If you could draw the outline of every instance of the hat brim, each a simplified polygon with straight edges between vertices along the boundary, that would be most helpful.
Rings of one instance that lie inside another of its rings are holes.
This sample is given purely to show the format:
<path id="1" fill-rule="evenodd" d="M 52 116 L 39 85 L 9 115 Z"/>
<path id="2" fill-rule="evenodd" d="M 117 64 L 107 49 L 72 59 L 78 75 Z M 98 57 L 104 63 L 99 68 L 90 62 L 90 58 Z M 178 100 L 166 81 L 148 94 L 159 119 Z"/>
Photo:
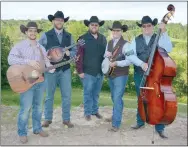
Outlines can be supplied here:
<path id="1" fill-rule="evenodd" d="M 26 26 L 22 25 L 20 25 L 20 29 L 23 34 L 25 34 L 25 33 L 28 29 Z M 43 29 L 37 29 L 37 31 L 39 34 L 42 30 Z"/>
<path id="2" fill-rule="evenodd" d="M 88 27 L 90 23 L 90 21 L 88 20 L 84 20 L 84 24 Z M 105 22 L 106 21 L 102 21 L 98 22 L 95 22 L 99 24 L 99 26 L 103 26 Z"/>
<path id="3" fill-rule="evenodd" d="M 51 21 L 52 22 L 56 18 L 53 15 L 48 15 L 48 19 L 49 19 L 49 21 Z M 69 20 L 69 17 L 63 18 L 62 19 L 64 19 L 64 22 L 67 22 Z M 61 18 L 61 17 L 60 17 Z"/>
<path id="4" fill-rule="evenodd" d="M 154 26 L 156 26 L 158 22 L 158 19 L 156 17 L 152 22 L 151 24 Z M 137 22 L 136 23 L 139 27 L 143 27 L 141 26 L 144 25 Z M 145 22 L 144 24 L 146 24 Z M 148 23 L 149 23 L 149 22 L 148 21 Z"/>
<path id="5" fill-rule="evenodd" d="M 128 30 L 128 26 L 126 25 L 124 25 L 120 28 L 114 28 L 108 27 L 109 30 L 113 31 L 115 29 L 120 29 L 124 32 L 126 32 Z"/>

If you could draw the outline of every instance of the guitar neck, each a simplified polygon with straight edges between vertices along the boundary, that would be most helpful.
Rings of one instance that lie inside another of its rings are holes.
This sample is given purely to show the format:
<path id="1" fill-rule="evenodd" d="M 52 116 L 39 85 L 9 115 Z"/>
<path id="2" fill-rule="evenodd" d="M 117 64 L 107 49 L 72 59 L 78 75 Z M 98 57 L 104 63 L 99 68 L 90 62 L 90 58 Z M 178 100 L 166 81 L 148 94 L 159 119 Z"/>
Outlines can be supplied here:
<path id="1" fill-rule="evenodd" d="M 75 43 L 67 47 L 65 47 L 64 51 L 66 51 L 73 47 L 77 45 L 77 43 L 76 45 Z"/>
<path id="2" fill-rule="evenodd" d="M 52 69 L 55 69 L 59 67 L 63 66 L 72 62 L 74 60 L 72 59 L 69 60 L 61 63 L 59 63 L 49 67 L 45 68 L 44 72 L 46 72 Z"/>

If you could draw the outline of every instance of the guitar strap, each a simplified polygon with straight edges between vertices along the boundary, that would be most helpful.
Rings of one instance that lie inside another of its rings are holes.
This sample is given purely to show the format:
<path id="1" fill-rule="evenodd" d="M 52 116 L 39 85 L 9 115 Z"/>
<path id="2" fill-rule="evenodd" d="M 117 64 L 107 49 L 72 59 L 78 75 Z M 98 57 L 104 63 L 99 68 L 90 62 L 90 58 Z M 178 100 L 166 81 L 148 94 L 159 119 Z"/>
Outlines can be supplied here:
<path id="1" fill-rule="evenodd" d="M 111 59 L 112 59 L 117 55 L 119 48 L 119 46 L 118 46 L 113 53 Z"/>
<path id="2" fill-rule="evenodd" d="M 45 68 L 45 61 L 46 61 L 43 53 L 41 47 L 38 47 L 38 48 L 40 52 L 40 54 L 43 59 L 41 61 L 40 59 L 41 70 L 43 71 Z"/>

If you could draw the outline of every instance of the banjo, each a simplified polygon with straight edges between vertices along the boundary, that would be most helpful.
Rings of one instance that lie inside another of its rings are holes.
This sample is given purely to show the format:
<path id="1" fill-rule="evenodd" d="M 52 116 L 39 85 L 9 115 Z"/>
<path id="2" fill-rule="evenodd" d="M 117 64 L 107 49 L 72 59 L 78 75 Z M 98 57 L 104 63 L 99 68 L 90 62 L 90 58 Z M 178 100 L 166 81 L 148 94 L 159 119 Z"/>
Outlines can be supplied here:
<path id="1" fill-rule="evenodd" d="M 123 58 L 124 57 L 133 53 L 135 53 L 131 51 L 133 50 L 126 52 L 128 53 L 122 54 L 117 55 L 114 59 L 114 57 L 117 53 L 118 49 L 119 51 L 120 46 L 118 46 L 113 53 L 114 54 L 110 57 L 106 57 L 103 61 L 101 65 L 101 68 L 104 75 L 108 76 L 112 75 L 112 74 L 114 71 L 116 67 L 112 67 L 110 66 L 110 62 L 118 61 L 118 60 Z M 129 48 L 130 44 L 130 41 L 128 41 L 125 45 L 126 48 Z"/>
<path id="2" fill-rule="evenodd" d="M 119 51 L 119 45 L 115 50 L 112 56 L 110 57 L 106 57 L 103 61 L 101 67 L 102 71 L 104 75 L 108 76 L 112 75 L 113 71 L 114 71 L 115 67 L 111 67 L 110 64 L 110 62 L 113 62 L 117 60 L 122 58 L 124 55 L 123 54 L 119 54 L 118 56 L 114 58 L 114 57 L 117 53 L 118 49 Z"/>

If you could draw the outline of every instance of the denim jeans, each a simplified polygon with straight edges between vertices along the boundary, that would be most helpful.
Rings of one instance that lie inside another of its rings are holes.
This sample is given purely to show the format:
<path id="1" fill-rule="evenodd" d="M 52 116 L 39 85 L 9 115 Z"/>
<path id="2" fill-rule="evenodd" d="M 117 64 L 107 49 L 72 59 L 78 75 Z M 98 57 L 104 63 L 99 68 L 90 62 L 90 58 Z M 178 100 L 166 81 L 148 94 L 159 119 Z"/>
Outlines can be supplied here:
<path id="1" fill-rule="evenodd" d="M 58 71 L 56 71 L 53 73 L 46 72 L 45 75 L 46 92 L 46 96 L 44 108 L 44 112 L 45 120 L 51 121 L 53 117 L 53 109 L 54 99 L 54 95 L 57 85 L 58 84 L 60 88 L 61 93 L 62 105 L 62 117 L 63 121 L 69 121 L 70 119 L 71 98 L 71 93 L 72 89 L 71 84 L 71 71 L 72 70 L 68 69 L 63 72 L 62 70 Z"/>
<path id="2" fill-rule="evenodd" d="M 113 104 L 113 109 L 112 122 L 112 126 L 118 128 L 120 127 L 122 118 L 123 108 L 124 106 L 123 97 L 125 90 L 126 85 L 128 78 L 128 76 L 121 76 L 113 78 L 109 77 L 109 84 L 111 92 L 111 96 Z"/>
<path id="3" fill-rule="evenodd" d="M 84 104 L 84 115 L 86 116 L 98 113 L 98 107 L 99 109 L 98 104 L 99 94 L 101 90 L 103 81 L 103 76 L 99 74 L 96 76 L 94 76 L 84 73 L 84 77 L 85 78 L 81 79 L 84 91 L 83 90 Z"/>
<path id="4" fill-rule="evenodd" d="M 41 123 L 42 111 L 42 106 L 43 96 L 45 88 L 44 82 L 42 82 L 34 85 L 28 90 L 25 92 L 20 94 L 20 110 L 18 116 L 18 120 L 17 124 L 18 128 L 18 135 L 21 136 L 27 136 L 28 125 L 28 121 L 31 108 L 32 108 L 32 119 L 33 131 L 34 133 L 38 133 L 42 131 Z"/>
<path id="5" fill-rule="evenodd" d="M 134 80 L 136 89 L 137 97 L 138 98 L 140 92 L 140 88 L 139 88 L 143 75 L 144 74 L 136 73 L 134 71 Z M 137 109 L 137 116 L 136 114 L 137 123 L 139 126 L 144 125 L 144 121 L 142 120 L 138 111 L 138 107 Z M 157 132 L 159 132 L 163 131 L 165 126 L 162 124 L 159 124 L 155 125 L 155 128 Z"/>

